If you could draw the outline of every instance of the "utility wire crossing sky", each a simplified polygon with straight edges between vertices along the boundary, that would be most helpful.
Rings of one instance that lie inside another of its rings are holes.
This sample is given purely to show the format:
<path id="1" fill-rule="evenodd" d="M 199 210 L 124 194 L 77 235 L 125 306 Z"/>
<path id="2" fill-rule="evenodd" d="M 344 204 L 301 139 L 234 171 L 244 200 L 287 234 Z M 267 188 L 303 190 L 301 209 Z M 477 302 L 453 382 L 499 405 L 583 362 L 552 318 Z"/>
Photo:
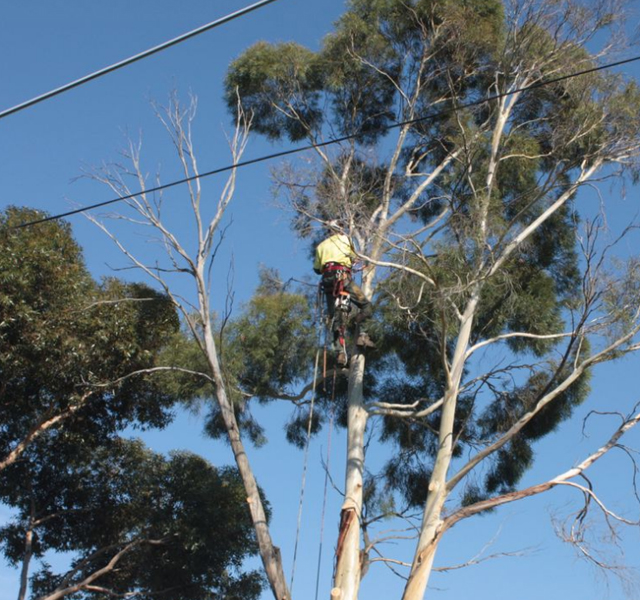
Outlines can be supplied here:
<path id="1" fill-rule="evenodd" d="M 316 148 L 321 148 L 353 139 L 359 137 L 360 131 L 350 134 L 315 144 L 311 144 L 290 149 L 239 162 L 202 173 L 127 195 L 121 196 L 108 200 L 18 225 L 12 229 L 20 229 L 71 216 L 137 197 L 143 194 L 153 193 L 225 172 L 263 162 L 296 154 Z M 525 92 L 569 79 L 635 62 L 640 60 L 640 55 L 634 57 L 614 62 L 573 73 L 541 81 L 525 86 L 446 109 L 417 118 L 382 127 L 382 129 L 387 131 L 408 125 L 438 118 L 515 94 Z M 275 0 L 266 0 L 271 2 Z"/>
<path id="2" fill-rule="evenodd" d="M 268 4 L 275 2 L 277 0 L 260 0 L 260 1 L 225 16 L 154 47 L 73 81 L 69 83 L 0 112 L 0 119 L 4 118 L 51 98 L 136 62 L 196 36 L 251 12 Z"/>

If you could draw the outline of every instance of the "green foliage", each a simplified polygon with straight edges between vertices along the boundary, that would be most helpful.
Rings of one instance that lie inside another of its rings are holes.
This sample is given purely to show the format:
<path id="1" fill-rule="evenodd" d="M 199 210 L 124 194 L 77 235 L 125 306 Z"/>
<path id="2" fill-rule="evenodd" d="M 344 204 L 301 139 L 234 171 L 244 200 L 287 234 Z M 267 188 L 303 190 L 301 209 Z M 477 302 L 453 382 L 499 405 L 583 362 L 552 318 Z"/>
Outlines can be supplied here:
<path id="1" fill-rule="evenodd" d="M 230 344 L 237 344 L 237 351 L 242 355 L 242 366 L 238 379 L 243 388 L 259 398 L 266 399 L 296 382 L 309 375 L 309 365 L 312 360 L 314 345 L 314 331 L 310 322 L 310 309 L 305 298 L 298 294 L 281 292 L 264 294 L 259 289 L 247 306 L 243 314 L 230 328 Z"/>
<path id="2" fill-rule="evenodd" d="M 488 492 L 505 493 L 512 490 L 533 462 L 533 454 L 532 444 L 557 429 L 559 425 L 570 417 L 574 409 L 586 399 L 590 390 L 589 385 L 590 375 L 588 371 L 550 402 L 503 448 L 493 457 L 492 464 L 486 477 L 485 486 Z M 549 366 L 548 371 L 536 373 L 520 385 L 501 394 L 485 409 L 478 419 L 482 439 L 490 440 L 495 436 L 506 432 L 528 413 L 534 409 L 545 393 L 549 391 L 553 383 L 562 380 L 570 371 L 570 358 L 562 364 Z"/>
<path id="3" fill-rule="evenodd" d="M 424 107 L 428 105 L 430 94 L 438 95 L 443 91 L 432 75 L 456 63 L 462 72 L 501 48 L 502 4 L 496 0 L 426 2 L 417 0 L 407 3 L 396 0 L 379 1 L 351 1 L 349 9 L 337 23 L 334 32 L 327 36 L 320 52 L 314 53 L 294 43 L 271 45 L 261 41 L 248 49 L 230 65 L 225 84 L 225 99 L 232 114 L 236 115 L 239 97 L 245 110 L 254 114 L 254 130 L 272 139 L 286 137 L 292 141 L 315 135 L 327 120 L 320 109 L 324 98 L 332 108 L 331 124 L 340 135 L 356 135 L 360 143 L 371 144 L 384 137 L 387 127 L 395 122 L 397 111 L 396 85 L 417 76 L 429 81 L 431 87 L 425 85 Z M 429 62 L 427 71 L 419 75 L 419 66 L 428 54 L 435 58 Z M 424 34 L 431 37 L 425 42 Z"/>
<path id="4" fill-rule="evenodd" d="M 131 544 L 114 570 L 100 578 L 100 585 L 122 595 L 138 589 L 146 599 L 171 588 L 171 598 L 188 600 L 217 595 L 228 598 L 257 598 L 263 586 L 260 574 L 241 570 L 242 561 L 256 550 L 242 484 L 235 470 L 216 470 L 197 456 L 178 453 L 168 460 L 147 450 L 140 442 L 125 441 L 117 437 L 125 427 L 165 427 L 182 389 L 175 377 L 158 378 L 141 372 L 158 366 L 172 345 L 175 356 L 186 350 L 175 344 L 179 334 L 179 320 L 170 298 L 144 285 L 110 278 L 98 283 L 91 278 L 68 225 L 57 221 L 19 230 L 15 226 L 42 216 L 39 212 L 11 207 L 0 216 L 0 457 L 4 459 L 23 442 L 23 452 L 0 473 L 0 501 L 16 511 L 16 517 L 0 529 L 0 545 L 7 560 L 16 566 L 23 560 L 25 533 L 34 524 L 33 556 L 40 559 L 48 552 L 71 552 L 74 583 L 106 565 L 113 556 Z M 44 563 L 31 582 L 34 597 L 50 592 L 65 579 Z M 83 592 L 78 597 L 94 596 Z"/>
<path id="5" fill-rule="evenodd" d="M 322 121 L 322 113 L 319 107 L 319 97 L 318 93 L 321 83 L 321 76 L 312 53 L 298 44 L 290 43 L 273 46 L 264 42 L 258 42 L 233 63 L 225 82 L 225 98 L 230 109 L 236 111 L 240 97 L 245 111 L 253 116 L 254 129 L 272 139 L 278 139 L 284 134 L 292 141 L 297 141 L 303 138 Z"/>
<path id="6" fill-rule="evenodd" d="M 429 481 L 432 471 L 419 456 L 417 453 L 409 453 L 403 452 L 392 458 L 385 466 L 384 474 L 388 489 L 400 494 L 407 507 L 422 507 L 427 499 Z"/>
<path id="7" fill-rule="evenodd" d="M 80 569 L 71 582 L 79 581 L 106 565 L 113 556 L 130 544 L 135 545 L 121 557 L 116 569 L 100 577 L 95 583 L 115 593 L 125 594 L 136 589 L 146 598 L 171 589 L 171 598 L 193 600 L 212 594 L 228 597 L 257 598 L 262 588 L 262 578 L 257 572 L 242 572 L 241 565 L 246 556 L 257 552 L 242 482 L 234 469 L 216 469 L 202 459 L 190 453 L 176 453 L 167 459 L 146 449 L 140 441 L 115 440 L 89 454 L 77 453 L 77 441 L 70 436 L 52 436 L 37 443 L 25 459 L 13 465 L 0 483 L 0 497 L 18 509 L 18 514 L 0 532 L 3 551 L 10 562 L 17 565 L 22 559 L 24 530 L 27 526 L 32 508 L 39 523 L 35 528 L 34 556 L 39 557 L 51 550 L 72 553 L 72 566 Z M 33 575 L 33 597 L 50 593 L 62 580 L 63 573 L 54 573 L 46 566 Z M 81 597 L 93 597 L 87 591 Z"/>
<path id="8" fill-rule="evenodd" d="M 176 398 L 167 394 L 148 377 L 138 376 L 117 381 L 133 372 L 154 367 L 158 352 L 168 341 L 178 326 L 177 316 L 167 297 L 141 284 L 126 284 L 110 278 L 99 285 L 92 280 L 84 265 L 80 249 L 73 240 L 68 225 L 50 222 L 37 227 L 17 230 L 10 227 L 37 216 L 33 211 L 11 208 L 2 217 L 0 224 L 0 288 L 0 377 L 2 384 L 0 439 L 0 454 L 4 455 L 40 421 L 72 409 L 84 400 L 85 404 L 69 421 L 68 427 L 77 427 L 88 435 L 105 436 L 128 424 L 143 426 L 163 426 L 171 417 L 170 409 Z"/>
<path id="9" fill-rule="evenodd" d="M 551 338 L 575 324 L 573 311 L 582 306 L 583 267 L 576 250 L 576 233 L 582 223 L 571 195 L 494 269 L 503 251 L 569 192 L 581 167 L 637 162 L 637 140 L 640 133 L 640 93 L 636 84 L 604 71 L 569 77 L 570 73 L 599 65 L 583 41 L 604 35 L 619 16 L 601 12 L 589 2 L 533 3 L 526 12 L 509 14 L 500 0 L 353 0 L 316 53 L 294 44 L 257 44 L 232 63 L 228 71 L 226 100 L 235 118 L 238 98 L 255 113 L 255 130 L 271 139 L 310 140 L 346 135 L 354 137 L 336 149 L 324 148 L 327 158 L 311 176 L 292 170 L 279 180 L 298 213 L 292 225 L 299 236 L 318 241 L 317 225 L 340 217 L 367 256 L 404 265 L 433 284 L 401 270 L 376 270 L 376 352 L 368 352 L 364 399 L 401 406 L 425 406 L 445 396 L 450 374 L 446 371 L 461 330 L 461 314 L 471 299 L 478 297 L 469 344 L 509 335 L 500 349 L 483 357 L 488 363 L 507 364 L 482 377 L 474 356 L 466 365 L 456 409 L 454 459 L 494 441 L 534 407 L 546 391 L 566 377 L 579 340 L 583 356 L 588 343 L 584 338 Z M 385 466 L 386 485 L 372 490 L 394 490 L 411 507 L 424 502 L 433 458 L 438 450 L 439 411 L 420 419 L 383 418 L 379 441 L 394 446 L 395 453 Z M 497 492 L 513 489 L 534 459 L 533 444 L 563 423 L 588 394 L 588 373 L 552 401 L 490 461 L 483 481 L 468 486 L 461 501 L 467 504 Z M 254 348 L 256 337 L 247 337 L 242 369 L 256 394 L 264 399 L 304 375 L 282 371 L 267 345 Z M 630 306 L 637 306 L 637 265 L 629 264 L 620 290 L 612 282 L 601 295 L 613 337 L 630 325 Z M 278 302 L 261 299 L 248 310 L 258 321 L 243 316 L 243 328 L 277 340 Z M 296 414 L 287 427 L 288 440 L 299 445 L 304 438 L 304 414 Z M 414 205 L 387 231 L 385 220 L 418 190 L 422 190 Z M 543 81 L 548 83 L 504 100 L 478 103 L 489 96 Z M 453 151 L 456 155 L 427 187 L 419 188 Z M 299 338 L 290 340 L 305 362 L 311 362 Z M 499 108 L 515 103 L 504 124 Z M 400 145 L 397 164 L 389 162 L 396 140 Z M 339 389 L 337 407 L 344 418 L 343 389 Z M 322 411 L 313 424 L 314 431 L 324 422 Z M 392 127 L 411 120 L 406 131 Z M 556 363 L 563 352 L 568 363 Z M 468 102 L 473 109 L 456 110 Z"/>
<path id="10" fill-rule="evenodd" d="M 308 433 L 314 435 L 320 431 L 322 423 L 322 419 L 319 410 L 315 410 L 311 417 L 311 425 L 309 426 L 310 410 L 301 410 L 296 412 L 287 424 L 285 428 L 286 438 L 288 442 L 300 449 L 304 449 L 306 442 Z"/>

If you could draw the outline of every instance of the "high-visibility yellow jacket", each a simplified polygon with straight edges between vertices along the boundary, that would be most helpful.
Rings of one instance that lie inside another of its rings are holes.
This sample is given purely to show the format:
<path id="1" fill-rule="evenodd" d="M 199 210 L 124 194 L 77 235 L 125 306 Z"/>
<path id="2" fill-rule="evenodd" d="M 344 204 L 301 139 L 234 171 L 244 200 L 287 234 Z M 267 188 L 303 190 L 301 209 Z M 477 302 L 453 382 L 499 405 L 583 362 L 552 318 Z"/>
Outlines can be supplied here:
<path id="1" fill-rule="evenodd" d="M 348 236 L 344 234 L 336 234 L 326 239 L 317 246 L 315 254 L 314 267 L 314 272 L 321 273 L 324 265 L 330 262 L 337 263 L 349 268 L 352 266 L 355 253 L 352 243 Z"/>

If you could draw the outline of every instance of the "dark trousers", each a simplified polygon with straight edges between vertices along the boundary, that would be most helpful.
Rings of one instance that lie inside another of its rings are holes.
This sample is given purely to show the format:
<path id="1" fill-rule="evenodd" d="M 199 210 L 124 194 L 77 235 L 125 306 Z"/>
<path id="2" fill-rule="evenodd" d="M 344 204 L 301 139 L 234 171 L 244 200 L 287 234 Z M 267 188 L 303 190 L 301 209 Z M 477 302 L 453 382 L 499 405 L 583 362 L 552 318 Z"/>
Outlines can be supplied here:
<path id="1" fill-rule="evenodd" d="M 360 326 L 361 333 L 364 329 L 364 322 L 371 317 L 372 311 L 372 307 L 370 302 L 365 296 L 361 289 L 352 279 L 350 271 L 346 269 L 344 270 L 336 270 L 326 271 L 323 273 L 322 284 L 326 300 L 329 319 L 333 320 L 336 309 L 336 298 L 339 292 L 341 286 L 343 291 L 349 294 L 351 302 L 357 306 L 359 311 L 354 321 Z"/>

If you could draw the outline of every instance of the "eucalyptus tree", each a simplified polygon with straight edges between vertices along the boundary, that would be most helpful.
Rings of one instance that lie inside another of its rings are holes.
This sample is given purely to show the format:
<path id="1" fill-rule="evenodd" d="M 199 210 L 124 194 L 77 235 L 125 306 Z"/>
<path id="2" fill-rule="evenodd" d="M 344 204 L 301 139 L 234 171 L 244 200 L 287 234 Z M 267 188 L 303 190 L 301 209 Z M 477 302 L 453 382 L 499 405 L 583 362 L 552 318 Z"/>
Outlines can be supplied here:
<path id="1" fill-rule="evenodd" d="M 253 130 L 269 139 L 312 144 L 315 161 L 284 166 L 275 174 L 278 189 L 295 210 L 294 229 L 317 242 L 318 228 L 339 217 L 360 251 L 363 291 L 378 302 L 379 348 L 368 356 L 356 352 L 350 361 L 345 409 L 347 429 L 346 480 L 332 597 L 350 600 L 356 598 L 368 553 L 365 495 L 375 498 L 373 481 L 366 481 L 365 433 L 371 417 L 382 420 L 381 440 L 391 448 L 384 472 L 388 494 L 406 506 L 421 507 L 419 534 L 403 597 L 407 600 L 423 598 L 439 542 L 460 519 L 569 482 L 603 454 L 598 450 L 577 467 L 536 488 L 518 489 L 519 480 L 533 461 L 532 444 L 561 425 L 588 396 L 591 368 L 634 351 L 640 326 L 637 261 L 608 263 L 611 248 L 601 243 L 599 220 L 581 215 L 581 190 L 636 171 L 640 140 L 640 90 L 633 80 L 599 68 L 623 49 L 624 12 L 619 2 L 600 0 L 585 2 L 541 0 L 353 0 L 317 52 L 295 43 L 255 43 L 230 65 L 226 82 L 228 108 L 238 118 L 240 109 L 253 115 Z M 619 437 L 638 421 L 637 415 L 625 419 L 602 452 L 614 447 Z M 573 482 L 569 483 L 591 498 L 593 491 Z"/>
<path id="2" fill-rule="evenodd" d="M 140 441 L 115 438 L 89 451 L 78 434 L 62 432 L 58 435 L 44 435 L 31 445 L 20 459 L 7 468 L 0 482 L 0 496 L 15 509 L 14 517 L 0 529 L 4 555 L 10 563 L 22 567 L 23 578 L 33 560 L 40 559 L 40 565 L 31 576 L 31 599 L 57 600 L 68 596 L 86 598 L 169 595 L 179 600 L 191 600 L 213 595 L 228 598 L 258 598 L 263 586 L 262 575 L 256 571 L 248 572 L 242 568 L 243 559 L 255 553 L 255 537 L 244 503 L 244 490 L 236 469 L 215 469 L 203 459 L 190 453 L 176 452 L 168 459 L 147 449 Z M 53 551 L 65 553 L 68 561 L 57 561 L 56 569 L 46 561 Z M 23 580 L 19 598 L 25 598 L 26 584 Z"/>
<path id="3" fill-rule="evenodd" d="M 0 502 L 11 510 L 11 518 L 0 527 L 0 549 L 8 563 L 20 569 L 18 600 L 26 599 L 31 581 L 31 597 L 50 600 L 66 597 L 153 597 L 162 592 L 184 600 L 218 594 L 230 598 L 255 598 L 263 587 L 262 575 L 241 568 L 245 558 L 255 553 L 255 537 L 244 503 L 244 491 L 235 469 L 216 469 L 197 456 L 179 452 L 167 459 L 148 450 L 139 442 L 121 438 L 126 428 L 162 428 L 171 421 L 178 398 L 172 380 L 151 375 L 179 333 L 179 319 L 169 298 L 145 285 L 109 278 L 98 284 L 89 273 L 67 223 L 52 220 L 29 228 L 20 225 L 47 216 L 34 210 L 9 207 L 0 217 Z M 66 553 L 70 567 L 54 569 L 45 561 L 53 553 Z"/>
<path id="4" fill-rule="evenodd" d="M 168 107 L 156 107 L 156 114 L 167 132 L 176 154 L 177 161 L 185 176 L 190 224 L 186 229 L 177 227 L 166 214 L 163 194 L 149 193 L 141 143 L 130 142 L 123 154 L 126 162 L 97 168 L 88 175 L 123 197 L 123 203 L 131 212 L 118 215 L 119 221 L 148 229 L 151 240 L 160 241 L 164 252 L 159 256 L 144 258 L 127 246 L 123 236 L 110 229 L 105 219 L 89 216 L 115 243 L 134 268 L 140 271 L 162 290 L 180 316 L 187 338 L 175 338 L 176 347 L 165 356 L 165 364 L 152 368 L 149 372 L 172 372 L 184 376 L 174 382 L 174 388 L 184 398 L 213 400 L 208 428 L 213 434 L 223 433 L 231 448 L 243 485 L 259 552 L 268 582 L 275 597 L 281 600 L 290 598 L 279 548 L 274 544 L 269 527 L 268 514 L 246 451 L 242 433 L 254 433 L 254 442 L 260 435 L 260 428 L 242 413 L 242 399 L 232 386 L 233 371 L 224 356 L 224 331 L 231 315 L 225 314 L 219 318 L 214 314 L 212 290 L 226 289 L 217 280 L 213 267 L 218 248 L 225 234 L 224 216 L 235 192 L 237 168 L 230 169 L 229 177 L 223 184 L 216 202 L 209 202 L 202 185 L 192 132 L 197 106 L 195 97 L 184 107 L 173 93 Z M 233 164 L 239 163 L 246 146 L 252 117 L 238 109 L 238 126 L 228 141 Z"/>
<path id="5" fill-rule="evenodd" d="M 17 460 L 33 441 L 49 431 L 69 427 L 100 440 L 134 423 L 150 427 L 161 427 L 168 424 L 175 399 L 147 377 L 121 378 L 154 366 L 161 351 L 177 331 L 180 323 L 172 305 L 165 296 L 144 285 L 110 279 L 96 283 L 85 266 L 81 249 L 72 237 L 69 224 L 61 222 L 50 222 L 27 228 L 19 228 L 20 224 L 41 218 L 43 214 L 33 210 L 11 207 L 0 218 L 0 367 L 1 379 L 0 472 Z"/>

